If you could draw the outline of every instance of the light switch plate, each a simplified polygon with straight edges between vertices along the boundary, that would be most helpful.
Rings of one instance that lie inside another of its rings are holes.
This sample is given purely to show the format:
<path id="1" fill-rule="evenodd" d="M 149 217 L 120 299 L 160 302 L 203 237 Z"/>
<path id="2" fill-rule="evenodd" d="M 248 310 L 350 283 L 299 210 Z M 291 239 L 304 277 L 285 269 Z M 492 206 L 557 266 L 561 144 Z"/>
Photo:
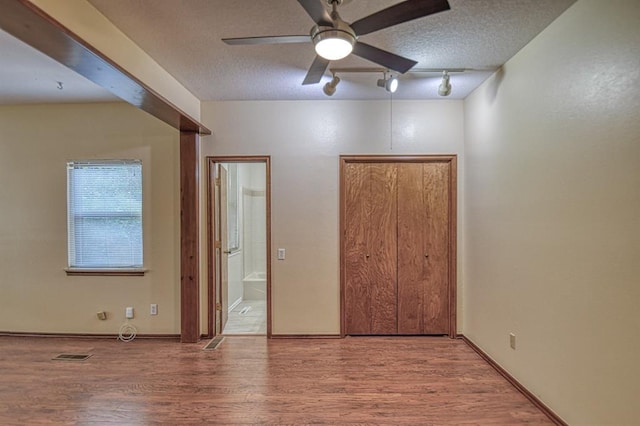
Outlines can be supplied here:
<path id="1" fill-rule="evenodd" d="M 277 256 L 278 260 L 283 260 L 285 259 L 285 255 L 286 253 L 284 248 L 278 248 L 277 251 Z"/>

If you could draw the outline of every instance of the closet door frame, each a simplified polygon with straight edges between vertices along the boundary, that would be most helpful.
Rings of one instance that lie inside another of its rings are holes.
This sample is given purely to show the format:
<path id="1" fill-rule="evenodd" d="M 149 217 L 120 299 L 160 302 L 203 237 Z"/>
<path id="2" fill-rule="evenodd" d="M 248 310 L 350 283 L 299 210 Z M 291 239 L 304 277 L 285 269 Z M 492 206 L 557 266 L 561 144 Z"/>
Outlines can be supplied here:
<path id="1" fill-rule="evenodd" d="M 346 197 L 345 166 L 349 163 L 449 163 L 449 233 L 450 237 L 448 247 L 449 256 L 448 285 L 449 323 L 449 338 L 457 338 L 457 317 L 456 313 L 457 305 L 457 183 L 457 155 L 450 155 L 340 155 L 340 311 L 341 315 L 340 333 L 341 337 L 346 337 L 346 270 L 345 253 L 346 241 L 345 237 L 346 231 L 346 219 L 345 215 L 346 205 Z"/>

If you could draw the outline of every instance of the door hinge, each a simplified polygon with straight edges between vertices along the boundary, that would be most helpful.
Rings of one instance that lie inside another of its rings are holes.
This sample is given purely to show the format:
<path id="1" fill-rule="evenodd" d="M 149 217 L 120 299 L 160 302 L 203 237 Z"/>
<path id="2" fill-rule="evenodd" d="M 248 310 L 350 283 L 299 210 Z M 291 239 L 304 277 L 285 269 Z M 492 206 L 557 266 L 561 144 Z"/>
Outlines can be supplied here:
<path id="1" fill-rule="evenodd" d="M 221 182 L 220 177 L 216 177 L 215 180 L 215 184 L 216 186 L 220 186 L 221 184 Z"/>
<path id="2" fill-rule="evenodd" d="M 218 249 L 221 248 L 221 241 L 215 241 L 214 246 L 214 248 Z"/>
<path id="3" fill-rule="evenodd" d="M 221 303 L 216 303 L 216 311 L 222 311 L 222 308 Z"/>

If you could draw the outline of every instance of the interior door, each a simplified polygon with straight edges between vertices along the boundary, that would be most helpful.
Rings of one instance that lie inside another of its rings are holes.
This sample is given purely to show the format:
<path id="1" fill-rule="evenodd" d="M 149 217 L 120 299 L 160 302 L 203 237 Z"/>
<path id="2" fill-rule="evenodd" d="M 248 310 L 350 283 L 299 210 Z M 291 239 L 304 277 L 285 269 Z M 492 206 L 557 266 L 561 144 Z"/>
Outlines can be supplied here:
<path id="1" fill-rule="evenodd" d="M 344 334 L 444 334 L 455 335 L 455 260 L 455 157 L 417 158 L 400 161 L 376 159 L 372 161 L 345 161 L 342 166 L 342 217 L 343 225 L 341 266 L 342 272 Z"/>
<path id="2" fill-rule="evenodd" d="M 424 334 L 425 289 L 427 278 L 427 271 L 426 266 L 428 255 L 424 242 L 425 232 L 421 231 L 426 220 L 425 201 L 423 186 L 423 165 L 419 163 L 400 164 L 398 175 L 398 333 L 403 334 Z"/>
<path id="3" fill-rule="evenodd" d="M 369 236 L 368 241 L 370 257 L 368 258 L 369 280 L 368 284 L 371 288 L 371 334 L 397 334 L 397 183 L 397 165 L 386 163 L 371 163 L 370 167 L 369 214 Z"/>
<path id="4" fill-rule="evenodd" d="M 449 302 L 448 298 L 449 280 L 449 163 L 441 162 L 400 164 L 398 175 L 398 330 L 399 334 L 447 334 L 449 330 Z"/>
<path id="5" fill-rule="evenodd" d="M 345 302 L 347 307 L 346 314 L 346 329 L 348 334 L 395 334 L 397 330 L 397 279 L 396 186 L 397 167 L 393 164 L 373 163 L 348 163 L 345 167 L 345 239 L 349 242 L 345 247 Z"/>
<path id="6" fill-rule="evenodd" d="M 228 256 L 229 252 L 228 245 L 227 202 L 227 172 L 225 168 L 222 164 L 217 164 L 217 178 L 216 182 L 217 196 L 217 217 L 220 219 L 216 222 L 217 250 L 218 276 L 216 290 L 216 334 L 222 333 L 227 322 L 228 318 Z"/>
<path id="7" fill-rule="evenodd" d="M 369 179 L 370 170 L 368 164 L 347 163 L 344 170 L 345 194 L 345 240 L 349 243 L 344 246 L 345 282 L 345 303 L 347 307 L 345 313 L 346 330 L 347 334 L 371 334 L 371 327 L 369 313 L 371 309 L 371 302 L 368 267 L 369 254 L 368 231 L 369 191 L 370 190 Z"/>
<path id="8" fill-rule="evenodd" d="M 451 164 L 443 162 L 423 163 L 423 197 L 425 201 L 424 215 L 425 219 L 423 230 L 425 261 L 425 277 L 423 314 L 424 324 L 423 334 L 449 334 L 450 320 L 450 313 L 449 288 L 456 284 L 450 282 L 450 275 L 449 270 L 452 260 L 449 251 L 449 247 L 451 238 L 450 231 L 451 212 L 449 211 L 451 204 L 450 196 L 451 192 L 450 185 Z"/>

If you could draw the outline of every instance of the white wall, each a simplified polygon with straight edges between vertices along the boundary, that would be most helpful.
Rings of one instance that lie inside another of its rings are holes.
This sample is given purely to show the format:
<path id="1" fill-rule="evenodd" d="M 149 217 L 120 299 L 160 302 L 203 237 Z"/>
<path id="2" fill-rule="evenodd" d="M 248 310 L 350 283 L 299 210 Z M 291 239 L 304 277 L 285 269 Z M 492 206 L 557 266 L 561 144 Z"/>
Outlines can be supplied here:
<path id="1" fill-rule="evenodd" d="M 243 300 L 243 281 L 242 283 L 243 276 L 243 251 L 241 250 L 233 253 L 227 257 L 228 273 L 228 291 L 227 295 L 228 301 L 228 307 L 231 311 L 235 304 Z"/>
<path id="2" fill-rule="evenodd" d="M 244 163 L 243 166 L 247 168 L 248 178 L 243 184 L 242 192 L 243 208 L 243 233 L 244 255 L 244 277 L 254 272 L 266 273 L 266 163 Z"/>
<path id="3" fill-rule="evenodd" d="M 243 236 L 246 230 L 242 219 L 244 215 L 244 204 L 242 201 L 242 188 L 250 178 L 249 169 L 245 164 L 238 164 L 237 169 L 238 176 L 237 187 L 237 194 L 238 200 L 237 204 L 239 225 L 239 249 L 231 254 L 227 257 L 228 275 L 228 306 L 230 309 L 234 307 L 234 304 L 239 303 L 243 298 L 243 284 L 246 247 L 243 243 Z M 206 228 L 202 228 L 201 233 L 206 232 Z M 228 214 L 227 219 L 231 219 Z"/>
<path id="4" fill-rule="evenodd" d="M 640 417 L 640 376 L 639 359 L 640 245 L 640 3 L 636 0 L 579 0 L 465 101 L 466 156 L 464 333 L 571 424 L 638 424 Z M 509 332 L 517 335 L 517 350 L 509 349 Z"/>
<path id="5" fill-rule="evenodd" d="M 204 140 L 203 155 L 271 155 L 272 189 L 272 322 L 274 334 L 338 334 L 340 330 L 339 299 L 339 154 L 437 154 L 459 154 L 459 202 L 462 196 L 463 140 L 463 101 L 393 101 L 392 115 L 390 101 L 329 101 L 277 101 L 211 102 L 203 103 L 202 122 L 214 131 L 214 135 Z M 283 261 L 274 260 L 278 246 L 287 249 L 287 258 Z M 461 290 L 462 276 L 460 272 L 457 286 Z M 463 255 L 459 249 L 459 264 Z M 390 132 L 390 121 L 394 122 Z"/>
<path id="6" fill-rule="evenodd" d="M 0 106 L 0 331 L 32 332 L 97 333 L 116 334 L 125 319 L 124 308 L 133 305 L 137 315 L 132 322 L 142 334 L 176 334 L 180 332 L 179 295 L 179 135 L 177 131 L 149 115 L 123 103 L 104 104 Z M 110 158 L 142 159 L 143 165 L 143 210 L 144 264 L 150 271 L 143 277 L 67 276 L 63 270 L 67 265 L 66 181 L 66 163 L 71 160 L 104 159 Z M 149 316 L 149 303 L 158 303 L 159 315 Z M 95 315 L 99 311 L 107 311 L 109 320 L 99 321 Z"/>

